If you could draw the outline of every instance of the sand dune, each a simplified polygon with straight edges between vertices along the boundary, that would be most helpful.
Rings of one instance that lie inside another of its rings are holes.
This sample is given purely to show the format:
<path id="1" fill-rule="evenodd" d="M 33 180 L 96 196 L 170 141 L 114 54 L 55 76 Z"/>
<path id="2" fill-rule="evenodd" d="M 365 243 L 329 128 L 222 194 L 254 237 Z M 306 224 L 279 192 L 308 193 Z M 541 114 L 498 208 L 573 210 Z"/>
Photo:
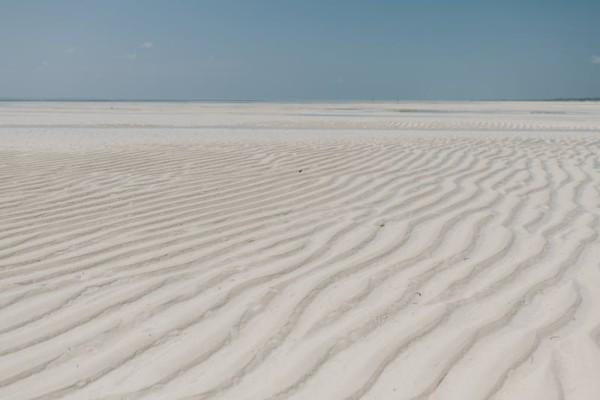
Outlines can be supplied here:
<path id="1" fill-rule="evenodd" d="M 4 103 L 0 111 L 0 399 L 578 399 L 600 399 L 600 107 L 594 103 L 458 103 L 266 104 Z"/>

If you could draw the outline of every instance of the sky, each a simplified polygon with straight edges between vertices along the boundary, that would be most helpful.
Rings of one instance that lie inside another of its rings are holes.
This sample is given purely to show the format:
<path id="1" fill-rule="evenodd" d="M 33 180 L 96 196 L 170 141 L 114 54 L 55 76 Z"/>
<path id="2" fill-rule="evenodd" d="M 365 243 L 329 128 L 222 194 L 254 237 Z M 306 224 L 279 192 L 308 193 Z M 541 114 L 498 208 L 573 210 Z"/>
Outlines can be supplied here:
<path id="1" fill-rule="evenodd" d="M 0 98 L 25 99 L 268 100 L 417 100 L 540 99 L 600 97 L 600 0 L 195 0 L 0 0 Z"/>

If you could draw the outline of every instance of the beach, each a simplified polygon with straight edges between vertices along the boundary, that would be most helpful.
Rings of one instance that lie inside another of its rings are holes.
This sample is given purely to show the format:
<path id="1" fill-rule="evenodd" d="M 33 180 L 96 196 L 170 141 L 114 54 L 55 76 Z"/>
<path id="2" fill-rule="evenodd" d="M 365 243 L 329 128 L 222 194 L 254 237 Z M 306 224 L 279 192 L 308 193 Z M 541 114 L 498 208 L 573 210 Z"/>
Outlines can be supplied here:
<path id="1" fill-rule="evenodd" d="M 495 399 L 600 399 L 600 110 L 599 102 L 367 102 L 314 103 L 194 102 L 0 102 L 0 399 L 431 399 L 440 400 Z"/>

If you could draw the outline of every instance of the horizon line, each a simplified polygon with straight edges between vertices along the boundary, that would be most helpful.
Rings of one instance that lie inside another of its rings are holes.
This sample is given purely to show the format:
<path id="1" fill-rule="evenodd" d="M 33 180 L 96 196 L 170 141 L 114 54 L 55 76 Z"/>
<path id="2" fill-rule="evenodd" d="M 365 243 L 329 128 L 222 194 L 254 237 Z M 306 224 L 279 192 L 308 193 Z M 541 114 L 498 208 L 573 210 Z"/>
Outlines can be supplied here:
<path id="1" fill-rule="evenodd" d="M 145 102 L 152 103 L 173 103 L 177 102 L 186 103 L 318 103 L 325 102 L 330 103 L 375 102 L 543 102 L 600 101 L 600 97 L 585 97 L 581 98 L 573 97 L 559 98 L 525 99 L 416 99 L 372 99 L 357 98 L 355 99 L 290 99 L 228 99 L 208 98 L 188 99 L 166 98 L 162 99 L 158 98 L 62 98 L 24 98 L 0 97 L 0 102 L 99 102 L 112 102 L 116 103 L 123 102 L 141 103 Z"/>

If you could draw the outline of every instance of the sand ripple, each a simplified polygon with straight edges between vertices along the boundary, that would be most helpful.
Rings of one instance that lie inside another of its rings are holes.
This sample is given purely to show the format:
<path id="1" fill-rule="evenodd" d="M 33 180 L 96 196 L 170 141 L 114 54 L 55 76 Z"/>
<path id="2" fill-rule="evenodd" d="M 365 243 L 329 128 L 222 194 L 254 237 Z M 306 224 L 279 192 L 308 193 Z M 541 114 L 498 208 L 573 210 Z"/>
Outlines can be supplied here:
<path id="1" fill-rule="evenodd" d="M 478 130 L 464 135 L 448 133 L 419 135 L 419 128 L 454 129 L 450 120 L 429 118 L 426 126 L 388 119 L 388 128 L 411 128 L 413 134 L 363 133 L 251 138 L 256 126 L 247 126 L 234 136 L 144 142 L 144 133 L 120 127 L 122 135 L 137 134 L 138 142 L 73 151 L 23 150 L 28 144 L 6 144 L 0 155 L 0 399 L 596 399 L 600 398 L 600 241 L 600 135 L 562 132 L 561 127 L 596 129 L 584 116 L 547 110 L 552 119 L 523 122 L 487 120 L 485 107 L 462 122 L 452 113 L 460 130 Z M 501 135 L 502 130 L 531 131 L 522 135 Z M 280 124 L 288 127 L 300 123 L 293 118 Z"/>

